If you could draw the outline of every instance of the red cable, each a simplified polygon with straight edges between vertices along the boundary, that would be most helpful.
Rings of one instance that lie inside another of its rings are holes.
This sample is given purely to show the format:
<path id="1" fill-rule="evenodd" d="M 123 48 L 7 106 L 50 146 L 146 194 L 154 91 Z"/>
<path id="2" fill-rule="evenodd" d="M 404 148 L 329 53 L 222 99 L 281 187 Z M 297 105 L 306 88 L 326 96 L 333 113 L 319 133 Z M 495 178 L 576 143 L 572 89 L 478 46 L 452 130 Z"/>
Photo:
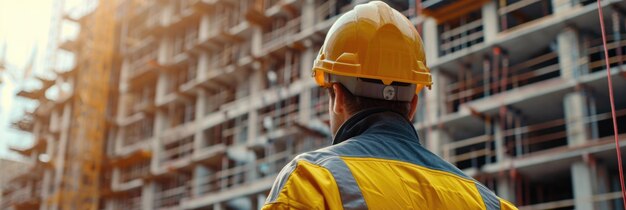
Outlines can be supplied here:
<path id="1" fill-rule="evenodd" d="M 618 137 L 618 131 L 615 108 L 613 92 L 611 75 L 610 70 L 610 65 L 606 39 L 604 23 L 602 9 L 601 4 L 601 0 L 598 0 L 597 3 L 602 34 L 602 38 L 604 49 L 607 76 L 609 92 L 611 107 L 615 143 L 617 156 L 619 172 L 622 194 L 622 199 L 624 203 L 624 207 L 626 208 L 626 192 L 624 182 L 621 155 L 620 147 Z"/>

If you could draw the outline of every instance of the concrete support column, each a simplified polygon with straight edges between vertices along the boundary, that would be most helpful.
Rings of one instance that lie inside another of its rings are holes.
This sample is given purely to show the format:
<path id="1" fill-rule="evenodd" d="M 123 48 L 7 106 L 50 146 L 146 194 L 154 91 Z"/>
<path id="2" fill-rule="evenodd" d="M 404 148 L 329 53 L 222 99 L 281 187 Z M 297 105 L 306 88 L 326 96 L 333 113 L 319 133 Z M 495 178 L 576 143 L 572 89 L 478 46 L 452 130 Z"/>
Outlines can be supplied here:
<path id="1" fill-rule="evenodd" d="M 572 179 L 575 209 L 594 209 L 594 204 L 591 199 L 594 193 L 593 190 L 594 184 L 591 172 L 589 165 L 581 161 L 576 163 L 572 164 L 571 168 L 571 173 Z"/>
<path id="2" fill-rule="evenodd" d="M 302 29 L 308 29 L 313 27 L 315 23 L 315 16 L 316 18 L 315 9 L 315 0 L 305 0 L 304 4 L 302 6 L 301 20 L 301 25 Z"/>
<path id="3" fill-rule="evenodd" d="M 161 21 L 159 22 L 163 25 L 170 25 L 174 15 L 174 8 L 173 4 L 176 2 L 169 2 L 165 4 L 161 6 L 163 6 L 162 13 L 160 13 L 160 17 L 159 17 Z"/>
<path id="4" fill-rule="evenodd" d="M 127 82 L 129 78 L 128 79 L 131 69 L 130 60 L 128 59 L 124 59 L 121 66 L 120 75 L 119 81 L 121 81 L 120 89 L 123 90 L 120 92 L 126 92 L 128 89 L 128 82 Z"/>
<path id="5" fill-rule="evenodd" d="M 569 27 L 564 29 L 557 36 L 557 46 L 558 44 L 557 52 L 559 61 L 559 65 L 561 77 L 569 79 L 575 79 L 579 77 L 584 71 L 578 63 L 578 59 L 580 58 L 580 49 L 578 32 L 575 28 Z"/>
<path id="6" fill-rule="evenodd" d="M 423 33 L 422 35 L 424 43 L 425 52 L 428 64 L 432 64 L 436 62 L 439 56 L 439 39 L 436 20 L 432 18 L 429 18 L 424 21 L 423 28 Z"/>
<path id="7" fill-rule="evenodd" d="M 200 17 L 199 26 L 198 37 L 201 42 L 207 39 L 208 39 L 210 33 L 209 32 L 210 22 L 210 18 L 208 14 L 204 14 Z"/>
<path id="8" fill-rule="evenodd" d="M 157 80 L 155 96 L 156 103 L 160 103 L 162 101 L 166 94 L 166 90 L 168 82 L 169 82 L 167 77 L 168 77 L 166 73 L 162 72 L 160 72 L 158 77 Z"/>
<path id="9" fill-rule="evenodd" d="M 299 102 L 299 121 L 304 124 L 310 121 L 312 113 L 311 112 L 311 89 L 308 84 L 311 80 L 310 75 L 311 73 L 312 63 L 315 58 L 315 53 L 312 41 L 308 40 L 305 43 L 306 50 L 301 53 L 300 58 L 301 64 L 300 69 L 300 78 L 303 90 L 301 92 Z"/>
<path id="10" fill-rule="evenodd" d="M 267 197 L 265 194 L 257 194 L 257 203 L 259 204 L 257 208 L 257 210 L 260 210 L 264 204 Z"/>
<path id="11" fill-rule="evenodd" d="M 51 185 L 50 184 L 52 180 L 52 171 L 50 170 L 45 170 L 42 184 L 41 196 L 42 200 L 46 200 L 50 197 L 49 193 Z M 40 205 L 40 210 L 45 210 L 46 205 Z M 0 196 L 1 198 L 1 194 Z"/>
<path id="12" fill-rule="evenodd" d="M 199 54 L 198 59 L 197 78 L 202 81 L 203 80 L 208 76 L 207 74 L 209 70 L 209 55 L 208 53 L 203 51 Z"/>
<path id="13" fill-rule="evenodd" d="M 222 203 L 215 203 L 213 206 L 213 210 L 221 210 L 225 209 Z"/>
<path id="14" fill-rule="evenodd" d="M 581 91 L 579 91 L 567 94 L 563 99 L 566 124 L 568 145 L 573 146 L 583 145 L 588 141 L 589 133 L 584 119 L 588 114 L 586 95 Z M 591 167 L 586 163 L 582 161 L 572 164 L 570 170 L 572 178 L 573 191 L 576 209 L 594 209 L 594 203 L 590 200 L 594 193 L 595 178 L 594 180 Z"/>
<path id="15" fill-rule="evenodd" d="M 503 199 L 512 202 L 516 201 L 516 198 L 514 189 L 513 184 L 516 181 L 509 178 L 511 177 L 507 176 L 502 176 L 497 178 L 497 185 L 496 189 L 497 195 L 501 197 Z"/>
<path id="16" fill-rule="evenodd" d="M 104 184 L 110 184 L 110 186 L 113 190 L 118 189 L 119 189 L 120 181 L 120 168 L 115 168 L 111 169 L 113 170 L 112 174 L 111 181 L 110 183 L 101 183 Z"/>
<path id="17" fill-rule="evenodd" d="M 578 91 L 579 92 L 568 93 L 564 98 L 563 102 L 565 118 L 566 122 L 567 134 L 568 145 L 573 146 L 584 144 L 588 141 L 589 135 L 589 131 L 588 127 L 585 122 L 585 119 L 588 115 L 588 109 L 586 96 L 584 92 Z"/>
<path id="18" fill-rule="evenodd" d="M 262 29 L 258 27 L 254 27 L 252 31 L 251 46 L 251 53 L 253 57 L 259 57 L 263 54 L 262 51 L 262 41 L 263 43 L 262 34 Z"/>
<path id="19" fill-rule="evenodd" d="M 141 205 L 141 209 L 144 210 L 150 210 L 154 209 L 154 199 L 155 189 L 155 185 L 154 181 L 149 183 L 144 183 L 143 187 L 142 188 Z"/>
<path id="20" fill-rule="evenodd" d="M 153 139 L 150 141 L 151 145 L 151 149 L 153 154 L 152 156 L 150 168 L 152 173 L 157 173 L 158 169 L 159 161 L 161 157 L 161 152 L 162 148 L 161 143 L 161 134 L 165 128 L 166 127 L 167 119 L 167 112 L 162 110 L 158 110 L 156 113 L 154 125 L 153 135 Z"/>
<path id="21" fill-rule="evenodd" d="M 261 81 L 265 76 L 260 69 L 262 65 L 258 64 L 254 65 L 255 71 L 252 71 L 250 78 L 250 93 L 251 101 L 261 101 L 257 99 L 261 96 L 262 86 Z M 258 123 L 260 119 L 258 117 L 258 110 L 254 109 L 250 109 L 250 111 L 248 114 L 248 144 L 252 144 L 259 141 L 258 136 L 259 131 L 262 125 Z M 256 106 L 256 104 L 250 104 L 252 107 Z"/>
<path id="22" fill-rule="evenodd" d="M 437 121 L 439 117 L 448 113 L 448 110 L 444 107 L 447 107 L 445 100 L 446 92 L 446 87 L 450 82 L 450 78 L 443 74 L 440 69 L 431 69 L 431 72 L 434 84 L 431 90 L 425 90 L 426 94 L 425 108 L 426 110 L 425 115 L 425 122 L 433 123 Z"/>
<path id="23" fill-rule="evenodd" d="M 487 43 L 492 43 L 496 39 L 499 29 L 498 15 L 497 10 L 497 6 L 495 1 L 489 1 L 489 2 L 482 6 L 482 20 L 484 36 L 484 42 Z"/>
<path id="24" fill-rule="evenodd" d="M 453 151 L 448 150 L 446 146 L 445 145 L 451 142 L 452 142 L 452 138 L 450 137 L 449 133 L 442 128 L 435 128 L 437 129 L 433 129 L 427 134 L 429 134 L 427 140 L 427 147 L 430 151 L 439 156 L 447 159 L 454 155 Z"/>
<path id="25" fill-rule="evenodd" d="M 158 52 L 157 59 L 158 63 L 164 63 L 168 62 L 171 58 L 171 43 L 172 43 L 168 36 L 163 36 L 159 41 Z"/>
<path id="26" fill-rule="evenodd" d="M 554 14 L 559 15 L 566 12 L 571 10 L 574 7 L 579 4 L 579 0 L 552 0 L 552 5 L 554 13 Z"/>
<path id="27" fill-rule="evenodd" d="M 202 89 L 198 90 L 198 96 L 196 101 L 195 112 L 195 122 L 196 126 L 199 126 L 203 120 L 205 115 L 205 106 L 206 108 L 208 102 L 206 100 L 206 91 Z M 204 132 L 204 127 L 199 127 L 199 129 L 195 129 L 194 138 L 194 144 L 193 142 L 194 148 L 193 153 L 198 153 L 203 146 Z"/>
<path id="28" fill-rule="evenodd" d="M 504 142 L 504 135 L 503 126 L 501 125 L 494 125 L 494 136 L 495 146 L 496 158 L 496 162 L 502 162 L 508 159 L 508 157 L 505 152 L 506 146 Z M 500 124 L 504 123 L 505 122 L 500 122 Z"/>
<path id="29" fill-rule="evenodd" d="M 205 167 L 200 165 L 195 167 L 194 172 L 192 183 L 193 183 L 191 188 L 192 192 L 191 192 L 193 197 L 197 197 L 202 195 L 203 188 L 202 184 L 212 172 L 211 170 Z"/>
<path id="30" fill-rule="evenodd" d="M 113 144 L 114 150 L 114 154 L 119 154 L 119 153 L 122 149 L 123 141 L 127 127 L 119 127 L 118 130 L 117 134 L 116 132 L 115 135 Z"/>

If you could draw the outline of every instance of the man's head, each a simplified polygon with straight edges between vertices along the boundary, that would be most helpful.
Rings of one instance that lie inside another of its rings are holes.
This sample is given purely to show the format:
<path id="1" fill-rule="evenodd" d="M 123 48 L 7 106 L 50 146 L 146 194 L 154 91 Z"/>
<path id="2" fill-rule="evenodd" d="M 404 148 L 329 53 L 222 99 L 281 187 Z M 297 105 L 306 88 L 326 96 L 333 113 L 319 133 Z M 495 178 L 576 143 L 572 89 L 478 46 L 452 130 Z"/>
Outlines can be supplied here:
<path id="1" fill-rule="evenodd" d="M 373 1 L 368 3 L 359 5 L 339 18 L 330 29 L 314 63 L 312 75 L 319 86 L 327 88 L 331 97 L 330 103 L 331 123 L 331 129 L 334 134 L 342 123 L 355 113 L 370 108 L 385 108 L 401 114 L 409 119 L 413 117 L 417 100 L 417 95 L 425 86 L 430 87 L 433 83 L 426 63 L 422 40 L 414 26 L 406 17 L 383 2 Z"/>
<path id="2" fill-rule="evenodd" d="M 417 94 L 409 102 L 399 101 L 393 101 L 376 99 L 359 96 L 354 95 L 339 83 L 335 83 L 329 88 L 327 88 L 330 100 L 329 101 L 330 126 L 333 136 L 342 124 L 353 115 L 358 112 L 366 109 L 381 108 L 388 109 L 405 117 L 410 121 L 414 116 L 418 100 Z"/>

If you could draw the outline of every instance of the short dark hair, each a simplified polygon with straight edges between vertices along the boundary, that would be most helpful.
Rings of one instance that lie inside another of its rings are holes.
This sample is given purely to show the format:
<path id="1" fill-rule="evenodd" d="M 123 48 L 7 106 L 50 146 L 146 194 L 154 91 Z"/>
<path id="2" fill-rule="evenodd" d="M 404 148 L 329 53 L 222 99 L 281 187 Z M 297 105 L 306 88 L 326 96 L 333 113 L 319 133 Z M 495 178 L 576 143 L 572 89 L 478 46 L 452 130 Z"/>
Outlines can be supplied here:
<path id="1" fill-rule="evenodd" d="M 400 114 L 408 119 L 411 111 L 411 107 L 410 102 L 394 101 L 383 100 L 364 97 L 354 95 L 341 84 L 337 83 L 345 94 L 345 103 L 348 113 L 353 114 L 359 111 L 367 109 L 376 108 L 386 108 L 392 111 Z M 331 100 L 334 99 L 335 95 L 334 89 L 331 86 L 328 90 Z"/>

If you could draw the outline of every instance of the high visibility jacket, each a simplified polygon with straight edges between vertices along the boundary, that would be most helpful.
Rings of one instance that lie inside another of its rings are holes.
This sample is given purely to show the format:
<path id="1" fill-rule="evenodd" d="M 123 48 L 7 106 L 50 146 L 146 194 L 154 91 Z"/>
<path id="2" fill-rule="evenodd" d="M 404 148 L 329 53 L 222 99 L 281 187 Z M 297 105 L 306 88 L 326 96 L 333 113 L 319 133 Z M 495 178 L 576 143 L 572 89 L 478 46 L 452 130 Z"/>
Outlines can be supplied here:
<path id="1" fill-rule="evenodd" d="M 262 209 L 425 209 L 432 210 L 443 209 L 466 210 L 473 209 L 502 210 L 517 209 L 513 205 L 497 197 L 493 192 L 452 165 L 430 152 L 420 145 L 417 134 L 412 124 L 401 115 L 381 109 L 374 109 L 357 113 L 343 124 L 337 133 L 332 146 L 299 155 L 280 172 Z"/>

